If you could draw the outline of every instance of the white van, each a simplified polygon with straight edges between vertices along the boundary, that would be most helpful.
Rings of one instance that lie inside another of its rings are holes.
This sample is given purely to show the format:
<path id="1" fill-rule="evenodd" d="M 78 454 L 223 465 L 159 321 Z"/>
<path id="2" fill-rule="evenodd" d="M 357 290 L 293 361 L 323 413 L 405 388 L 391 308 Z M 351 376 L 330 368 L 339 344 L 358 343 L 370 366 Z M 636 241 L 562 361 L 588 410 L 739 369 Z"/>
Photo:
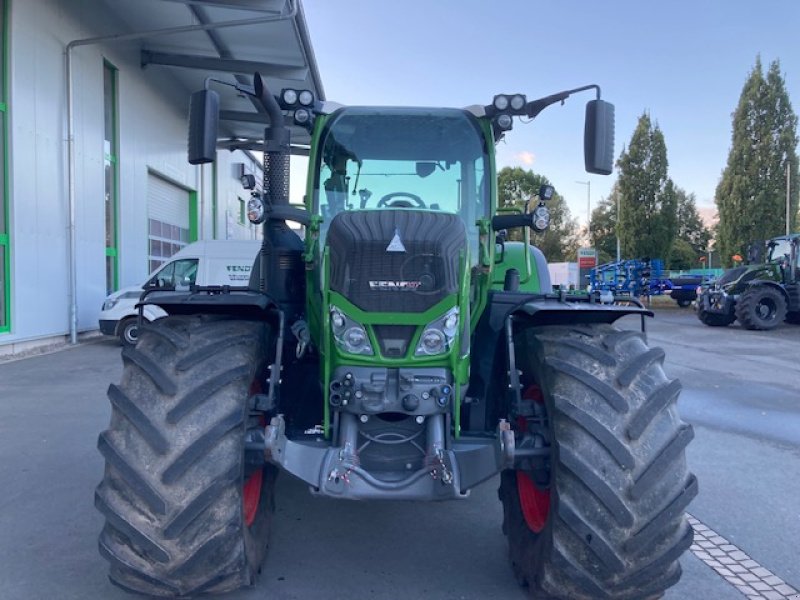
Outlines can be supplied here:
<path id="1" fill-rule="evenodd" d="M 194 284 L 203 286 L 214 285 L 248 286 L 251 268 L 261 245 L 259 240 L 196 241 L 181 249 L 150 275 L 144 284 L 123 288 L 110 294 L 104 302 L 99 318 L 100 331 L 104 334 L 118 336 L 124 345 L 134 345 L 137 340 L 137 326 L 138 310 L 136 306 L 145 287 L 173 287 L 177 290 L 187 290 Z M 147 322 L 166 316 L 166 312 L 154 305 L 144 305 L 143 317 Z"/>

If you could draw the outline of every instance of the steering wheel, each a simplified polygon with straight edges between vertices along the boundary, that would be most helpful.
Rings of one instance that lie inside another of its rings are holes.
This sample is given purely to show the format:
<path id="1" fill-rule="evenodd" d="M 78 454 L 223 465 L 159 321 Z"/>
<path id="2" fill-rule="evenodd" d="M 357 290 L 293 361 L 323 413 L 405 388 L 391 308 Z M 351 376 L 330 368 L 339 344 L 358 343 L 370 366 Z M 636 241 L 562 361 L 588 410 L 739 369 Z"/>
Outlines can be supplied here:
<path id="1" fill-rule="evenodd" d="M 390 205 L 401 207 L 412 207 L 408 201 L 409 200 L 414 202 L 418 208 L 426 208 L 424 201 L 418 195 L 407 192 L 394 192 L 385 195 L 380 199 L 377 205 L 378 208 Z M 403 198 L 408 200 L 401 200 L 395 203 L 395 198 Z"/>

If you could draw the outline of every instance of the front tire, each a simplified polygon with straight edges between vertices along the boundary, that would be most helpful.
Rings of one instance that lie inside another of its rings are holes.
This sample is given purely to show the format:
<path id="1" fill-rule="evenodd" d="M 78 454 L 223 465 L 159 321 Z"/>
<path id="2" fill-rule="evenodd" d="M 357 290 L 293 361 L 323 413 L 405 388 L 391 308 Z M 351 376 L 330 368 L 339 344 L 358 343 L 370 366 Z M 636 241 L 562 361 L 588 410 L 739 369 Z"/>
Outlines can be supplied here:
<path id="1" fill-rule="evenodd" d="M 199 316 L 169 316 L 142 328 L 138 345 L 123 350 L 124 370 L 120 384 L 108 387 L 112 410 L 110 427 L 99 436 L 98 447 L 106 462 L 104 477 L 95 494 L 95 505 L 107 520 L 98 540 L 101 554 L 110 562 L 110 580 L 126 590 L 157 596 L 180 596 L 227 592 L 253 583 L 266 551 L 272 510 L 275 473 L 274 467 L 249 467 L 245 460 L 245 440 L 248 427 L 258 427 L 260 418 L 250 412 L 248 402 L 253 382 L 261 380 L 268 344 L 268 326 L 263 323 Z"/>
<path id="2" fill-rule="evenodd" d="M 735 307 L 736 317 L 744 328 L 751 330 L 772 330 L 783 322 L 787 313 L 786 301 L 781 291 L 773 287 L 765 285 L 756 285 L 745 290 L 739 297 Z"/>
<path id="3" fill-rule="evenodd" d="M 531 510 L 530 482 L 541 481 L 541 473 L 504 471 L 499 492 L 504 508 L 504 531 L 508 537 L 510 557 L 516 576 L 534 598 L 596 600 L 601 599 L 628 600 L 658 597 L 681 577 L 678 558 L 691 545 L 693 534 L 683 512 L 698 490 L 696 478 L 686 469 L 685 448 L 693 436 L 692 427 L 682 422 L 675 406 L 681 383 L 667 379 L 662 368 L 663 349 L 648 349 L 639 333 L 619 330 L 607 324 L 578 327 L 540 327 L 523 331 L 517 357 L 524 357 L 523 375 L 540 387 L 548 416 L 551 447 L 549 487 L 537 484 L 539 497 L 546 489 L 549 500 L 544 509 Z"/>
<path id="4" fill-rule="evenodd" d="M 698 305 L 697 317 L 704 325 L 712 327 L 724 327 L 730 325 L 736 320 L 736 316 L 732 314 L 715 313 L 709 312 L 703 309 L 702 304 Z"/>

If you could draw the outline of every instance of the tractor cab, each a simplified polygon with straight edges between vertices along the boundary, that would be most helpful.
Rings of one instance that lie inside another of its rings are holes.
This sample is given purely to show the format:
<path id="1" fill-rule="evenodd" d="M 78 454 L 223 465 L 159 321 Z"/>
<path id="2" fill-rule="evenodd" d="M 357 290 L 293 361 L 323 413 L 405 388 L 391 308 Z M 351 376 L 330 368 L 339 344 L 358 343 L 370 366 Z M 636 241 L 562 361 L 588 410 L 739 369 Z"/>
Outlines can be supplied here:
<path id="1" fill-rule="evenodd" d="M 476 221 L 491 215 L 491 199 L 488 175 L 490 171 L 486 134 L 477 118 L 465 110 L 438 108 L 417 108 L 350 107 L 339 109 L 326 119 L 313 160 L 313 190 L 308 211 L 322 217 L 321 237 L 323 241 L 334 217 L 343 212 L 385 209 L 399 209 L 457 214 L 470 234 L 473 261 L 477 256 L 477 237 Z"/>

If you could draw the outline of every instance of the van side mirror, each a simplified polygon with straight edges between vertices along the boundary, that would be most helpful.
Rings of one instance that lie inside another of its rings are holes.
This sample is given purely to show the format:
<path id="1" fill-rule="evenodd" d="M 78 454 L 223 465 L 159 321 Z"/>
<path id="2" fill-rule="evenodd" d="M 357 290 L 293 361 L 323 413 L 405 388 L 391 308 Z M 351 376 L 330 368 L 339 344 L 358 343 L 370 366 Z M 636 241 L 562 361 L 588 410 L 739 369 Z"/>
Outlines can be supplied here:
<path id="1" fill-rule="evenodd" d="M 219 119 L 219 94 L 213 90 L 205 89 L 192 93 L 190 101 L 188 150 L 188 162 L 193 165 L 208 163 L 215 161 Z"/>
<path id="2" fill-rule="evenodd" d="M 597 99 L 587 102 L 586 109 L 584 140 L 585 170 L 589 173 L 607 175 L 611 174 L 613 170 L 614 154 L 614 104 Z"/>

